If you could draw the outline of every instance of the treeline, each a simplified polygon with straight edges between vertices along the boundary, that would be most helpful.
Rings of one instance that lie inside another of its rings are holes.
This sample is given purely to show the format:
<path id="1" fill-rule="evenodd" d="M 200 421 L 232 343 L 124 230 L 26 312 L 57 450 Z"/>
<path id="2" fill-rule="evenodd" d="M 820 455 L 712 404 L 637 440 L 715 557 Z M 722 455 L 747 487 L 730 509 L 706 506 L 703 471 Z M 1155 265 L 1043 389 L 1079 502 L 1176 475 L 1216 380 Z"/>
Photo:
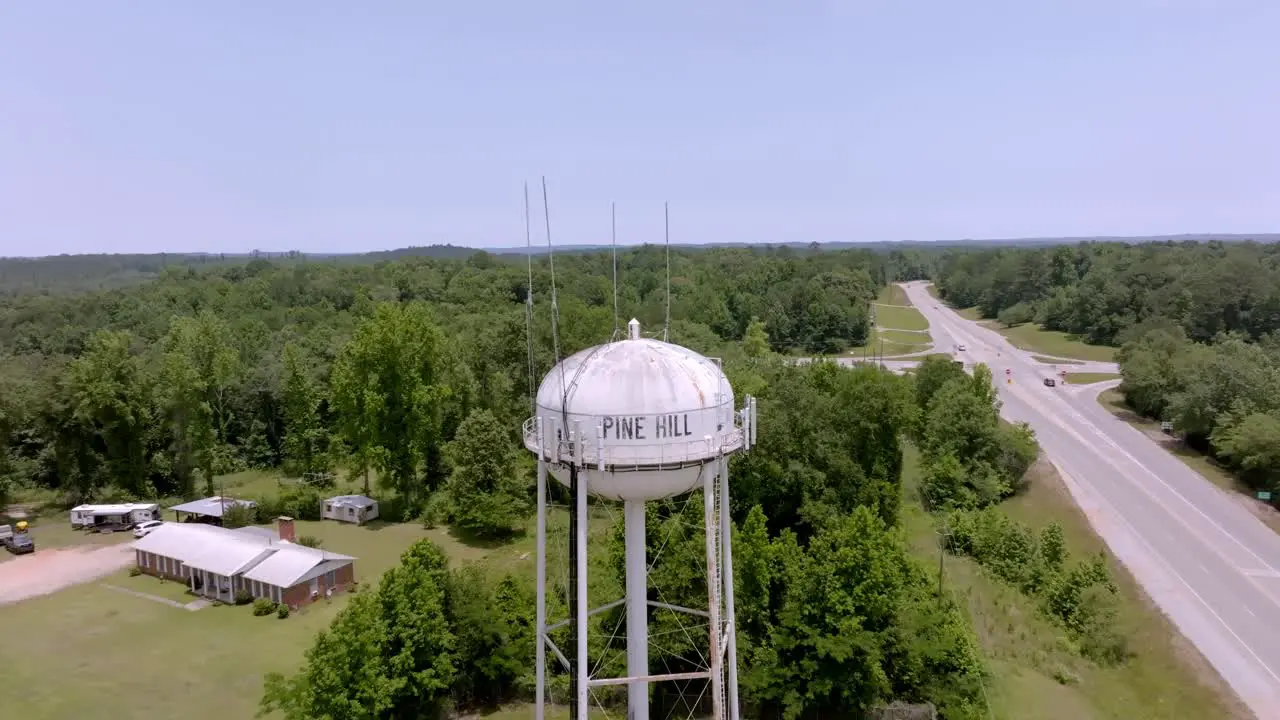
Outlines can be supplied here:
<path id="1" fill-rule="evenodd" d="M 1143 416 L 1170 422 L 1190 446 L 1215 456 L 1255 490 L 1276 490 L 1280 469 L 1280 329 L 1280 245 L 1210 241 L 1133 245 L 1102 243 L 1042 249 L 1016 249 L 948 252 L 938 263 L 936 282 L 944 299 L 959 307 L 977 306 L 984 315 L 1009 325 L 1035 321 L 1048 329 L 1072 333 L 1094 343 L 1117 345 L 1123 380 L 1120 388 L 1128 405 Z"/>
<path id="2" fill-rule="evenodd" d="M 928 571 L 910 557 L 898 528 L 902 478 L 902 441 L 921 422 L 913 381 L 873 368 L 845 369 L 826 362 L 796 367 L 773 355 L 732 357 L 725 366 L 736 389 L 748 388 L 759 397 L 759 446 L 730 462 L 741 696 L 747 716 L 765 718 L 859 717 L 870 707 L 894 700 L 934 703 L 948 719 L 984 717 L 982 657 L 961 608 L 939 595 Z M 531 576 L 492 575 L 481 566 L 468 566 L 469 579 L 445 567 L 440 552 L 425 541 L 405 555 L 405 566 L 342 612 L 329 632 L 318 638 L 297 675 L 269 678 L 263 704 L 292 718 L 425 716 L 442 709 L 467 709 L 502 701 L 531 699 L 533 677 Z M 648 505 L 650 585 L 662 591 L 661 601 L 698 608 L 706 603 L 701 497 L 697 493 L 683 502 Z M 651 634 L 664 640 L 651 648 L 654 672 L 697 671 L 699 633 L 683 632 L 676 617 L 654 610 L 649 620 Z M 625 674 L 624 640 L 611 633 L 625 611 L 618 608 L 592 618 L 590 661 L 600 676 Z M 593 574 L 593 597 L 619 593 L 624 584 L 622 526 L 610 527 L 607 542 L 592 544 L 592 567 L 612 570 Z M 672 684 L 657 684 L 653 688 L 653 708 L 671 708 L 688 702 Z M 565 580 L 552 574 L 548 589 L 551 617 L 564 617 Z M 625 688 L 599 688 L 594 698 L 617 708 L 625 704 Z M 567 688 L 567 678 L 555 662 L 548 666 L 553 695 Z M 488 607 L 474 600 L 477 586 L 496 594 Z M 563 629 L 551 633 L 558 645 L 567 641 Z M 562 532 L 563 517 L 551 527 Z"/>
<path id="3" fill-rule="evenodd" d="M 1219 335 L 1211 345 L 1191 341 L 1178 325 L 1154 324 L 1141 335 L 1123 346 L 1118 354 L 1123 379 L 1120 388 L 1131 408 L 1148 417 L 1171 422 L 1190 445 L 1217 457 L 1254 490 L 1280 491 L 1276 484 L 1280 474 L 1280 338 L 1273 334 L 1253 343 L 1239 333 Z"/>
<path id="4" fill-rule="evenodd" d="M 207 268 L 165 267 L 154 281 L 105 292 L 16 295 L 0 302 L 0 486 L 54 488 L 72 499 L 177 496 L 209 491 L 213 477 L 247 468 L 283 466 L 289 475 L 344 466 L 362 475 L 370 468 L 414 505 L 423 502 L 450 473 L 443 449 L 472 411 L 485 410 L 514 433 L 527 411 L 530 375 L 527 357 L 525 303 L 530 281 L 523 264 L 476 252 L 464 260 L 417 258 L 376 264 L 274 263 L 262 260 Z M 785 248 L 770 252 L 737 249 L 671 252 L 671 339 L 713 354 L 743 337 L 753 320 L 761 322 L 773 351 L 830 352 L 863 342 L 867 335 L 868 303 L 893 267 L 885 257 L 865 252 L 798 253 Z M 607 252 L 556 257 L 560 355 L 609 339 L 615 330 L 611 259 Z M 619 253 L 617 300 L 620 323 L 637 316 L 648 333 L 659 332 L 666 314 L 666 261 L 662 249 L 649 247 Z M 546 258 L 539 258 L 533 272 L 534 381 L 554 362 L 550 306 L 551 276 Z"/>
<path id="5" fill-rule="evenodd" d="M 1280 329 L 1280 244 L 1169 242 L 1148 244 L 1094 243 L 1038 249 L 961 250 L 942 254 L 934 278 L 942 297 L 957 307 L 977 307 L 985 318 L 996 318 L 1009 326 L 1034 321 L 1047 329 L 1072 333 L 1094 344 L 1119 345 L 1132 338 L 1141 324 L 1159 318 L 1176 324 L 1192 341 L 1208 343 L 1222 332 L 1239 332 L 1253 341 Z"/>
<path id="6" fill-rule="evenodd" d="M 1028 426 L 1004 424 L 999 417 L 1000 405 L 988 366 L 978 364 L 971 378 L 946 358 L 928 357 L 917 368 L 914 390 L 921 421 L 914 425 L 914 440 L 921 452 L 923 476 L 920 489 L 924 506 L 936 515 L 949 552 L 971 557 L 998 578 L 1037 600 L 1045 615 L 1060 625 L 1079 653 L 1099 663 L 1121 663 L 1128 655 L 1126 639 L 1116 628 L 1116 590 L 1102 555 L 1072 563 L 1060 528 L 1052 523 L 1038 530 L 1008 518 L 998 506 L 1023 488 L 1024 477 L 1040 451 Z"/>

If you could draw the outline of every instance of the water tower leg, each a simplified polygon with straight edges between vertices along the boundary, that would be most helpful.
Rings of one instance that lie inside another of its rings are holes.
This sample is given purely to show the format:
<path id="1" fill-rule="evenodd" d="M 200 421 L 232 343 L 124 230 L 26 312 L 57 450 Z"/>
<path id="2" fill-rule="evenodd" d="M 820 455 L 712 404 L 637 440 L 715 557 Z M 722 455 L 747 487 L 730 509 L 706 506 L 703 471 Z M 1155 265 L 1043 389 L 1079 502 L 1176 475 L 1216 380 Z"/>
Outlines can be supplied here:
<path id="1" fill-rule="evenodd" d="M 575 592 L 577 600 L 576 607 L 576 666 L 574 670 L 577 680 L 576 688 L 577 702 L 577 720 L 588 720 L 589 698 L 588 673 L 589 669 L 588 654 L 588 617 L 587 548 L 588 524 L 587 481 L 579 478 L 575 502 L 577 547 L 576 558 L 577 575 Z"/>
<path id="2" fill-rule="evenodd" d="M 645 502 L 636 500 L 627 500 L 624 505 L 625 539 L 627 638 L 627 674 L 632 677 L 648 676 L 647 620 L 647 575 Z M 628 691 L 629 719 L 634 720 L 648 720 L 648 682 L 636 681 L 629 684 Z"/>
<path id="3" fill-rule="evenodd" d="M 540 453 L 537 469 L 536 501 L 537 505 L 536 513 L 536 681 L 535 720 L 544 720 L 545 686 L 546 644 L 544 637 L 546 622 L 546 499 L 547 467 Z"/>
<path id="4" fill-rule="evenodd" d="M 711 720 L 723 720 L 724 682 L 722 656 L 720 652 L 720 637 L 723 627 L 721 620 L 721 605 L 718 538 L 720 531 L 715 483 L 719 473 L 715 467 L 703 467 L 703 487 L 706 556 L 709 618 L 708 656 L 712 710 Z"/>
<path id="5" fill-rule="evenodd" d="M 724 587 L 725 611 L 724 622 L 728 628 L 726 653 L 727 657 L 727 720 L 739 720 L 736 645 L 736 625 L 733 565 L 731 542 L 732 525 L 730 516 L 728 461 L 722 454 L 719 461 L 720 478 L 720 528 L 721 534 Z"/>

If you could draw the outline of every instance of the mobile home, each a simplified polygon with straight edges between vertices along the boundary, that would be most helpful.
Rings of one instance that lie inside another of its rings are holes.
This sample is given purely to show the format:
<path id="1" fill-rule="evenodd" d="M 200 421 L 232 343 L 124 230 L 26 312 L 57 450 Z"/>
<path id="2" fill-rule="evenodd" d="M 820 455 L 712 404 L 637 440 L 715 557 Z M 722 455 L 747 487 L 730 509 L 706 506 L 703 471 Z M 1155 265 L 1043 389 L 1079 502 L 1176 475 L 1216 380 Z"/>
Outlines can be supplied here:
<path id="1" fill-rule="evenodd" d="M 73 528 L 124 528 L 143 522 L 160 518 L 160 509 L 158 504 L 152 503 L 121 503 L 123 504 L 81 505 L 70 510 L 70 521 Z"/>
<path id="2" fill-rule="evenodd" d="M 361 495 L 343 495 L 329 498 L 322 501 L 321 514 L 322 518 L 362 524 L 379 516 L 377 500 Z"/>

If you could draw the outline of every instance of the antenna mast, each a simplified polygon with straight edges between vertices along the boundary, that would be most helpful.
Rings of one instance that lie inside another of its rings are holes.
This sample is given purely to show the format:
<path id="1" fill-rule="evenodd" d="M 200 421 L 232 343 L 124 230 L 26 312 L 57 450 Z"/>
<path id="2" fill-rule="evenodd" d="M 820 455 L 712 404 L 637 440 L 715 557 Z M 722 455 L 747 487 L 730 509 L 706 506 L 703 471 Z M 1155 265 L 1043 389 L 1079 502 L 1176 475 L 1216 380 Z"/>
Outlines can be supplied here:
<path id="1" fill-rule="evenodd" d="M 528 389 L 532 416 L 537 414 L 536 405 L 536 398 L 534 348 L 532 333 L 533 307 L 533 285 L 530 206 L 527 180 L 524 185 L 524 217 L 526 233 L 526 243 L 528 278 L 528 283 L 526 297 L 526 328 L 528 361 Z"/>
<path id="2" fill-rule="evenodd" d="M 669 203 L 664 202 L 664 231 L 666 262 L 666 305 L 665 318 L 663 330 L 663 342 L 668 341 L 670 320 L 671 288 L 670 285 L 670 254 L 669 231 Z"/>
<path id="3" fill-rule="evenodd" d="M 569 518 L 569 594 L 567 603 L 570 617 L 578 621 L 570 623 L 570 644 L 575 648 L 574 659 L 570 664 L 570 718 L 585 719 L 588 688 L 586 681 L 587 650 L 585 633 L 586 615 L 586 588 L 579 583 L 581 558 L 585 552 L 585 540 L 579 529 L 585 529 L 584 519 L 586 514 L 586 488 L 579 480 L 578 469 L 579 447 L 583 441 L 570 428 L 568 420 L 568 393 L 566 374 L 560 359 L 558 336 L 558 306 L 556 290 L 553 247 L 549 214 L 549 204 L 546 180 L 544 175 L 541 180 L 543 195 L 545 224 L 551 280 L 552 330 L 555 360 L 560 372 L 562 394 L 561 403 L 562 427 L 556 431 L 566 435 L 556 438 L 557 447 L 564 447 L 562 443 L 567 440 L 573 461 L 569 464 L 569 491 L 577 512 L 571 512 Z"/>
<path id="4" fill-rule="evenodd" d="M 612 256 L 613 284 L 614 328 L 613 337 L 616 341 L 620 333 L 619 320 L 618 295 L 617 268 L 616 227 L 616 203 L 611 201 L 611 234 Z"/>

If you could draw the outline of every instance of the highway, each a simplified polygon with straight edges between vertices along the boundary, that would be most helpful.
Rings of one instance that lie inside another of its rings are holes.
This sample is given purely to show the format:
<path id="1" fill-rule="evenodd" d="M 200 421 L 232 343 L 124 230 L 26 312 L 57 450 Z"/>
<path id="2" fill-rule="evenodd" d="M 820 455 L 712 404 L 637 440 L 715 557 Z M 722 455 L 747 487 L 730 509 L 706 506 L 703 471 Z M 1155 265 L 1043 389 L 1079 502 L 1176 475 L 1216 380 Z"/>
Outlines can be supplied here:
<path id="1" fill-rule="evenodd" d="M 1238 498 L 1218 489 L 1140 432 L 1110 414 L 1096 402 L 1095 393 L 1043 386 L 1043 378 L 1054 371 L 1012 345 L 998 333 L 964 319 L 928 294 L 926 282 L 904 283 L 909 299 L 927 318 L 937 351 L 950 352 L 959 343 L 967 349 L 958 353 L 968 364 L 985 363 L 992 369 L 1007 420 L 1029 422 L 1047 456 L 1059 468 L 1070 490 L 1102 538 L 1179 629 L 1198 648 L 1259 718 L 1280 720 L 1280 630 L 1272 620 L 1280 616 L 1280 537 L 1256 519 Z"/>

